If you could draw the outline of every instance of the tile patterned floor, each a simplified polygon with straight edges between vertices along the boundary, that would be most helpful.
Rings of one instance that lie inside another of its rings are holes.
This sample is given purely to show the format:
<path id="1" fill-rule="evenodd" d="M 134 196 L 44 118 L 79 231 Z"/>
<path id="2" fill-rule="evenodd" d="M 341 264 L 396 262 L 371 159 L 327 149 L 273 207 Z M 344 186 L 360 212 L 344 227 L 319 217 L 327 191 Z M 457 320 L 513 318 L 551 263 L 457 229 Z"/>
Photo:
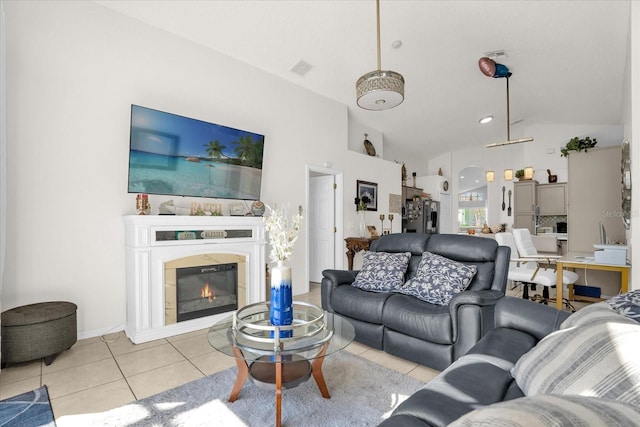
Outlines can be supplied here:
<path id="1" fill-rule="evenodd" d="M 205 329 L 190 333 L 137 345 L 130 342 L 123 332 L 78 341 L 71 349 L 62 353 L 49 367 L 40 361 L 12 365 L 0 372 L 0 400 L 9 397 L 47 385 L 55 417 L 105 411 L 186 383 L 236 365 L 233 359 L 218 352 L 209 346 Z M 352 343 L 347 350 L 369 360 L 426 382 L 437 375 L 437 371 L 373 349 L 358 343 Z M 296 300 L 309 302 L 320 305 L 320 286 L 313 283 L 308 294 L 296 296 Z"/>

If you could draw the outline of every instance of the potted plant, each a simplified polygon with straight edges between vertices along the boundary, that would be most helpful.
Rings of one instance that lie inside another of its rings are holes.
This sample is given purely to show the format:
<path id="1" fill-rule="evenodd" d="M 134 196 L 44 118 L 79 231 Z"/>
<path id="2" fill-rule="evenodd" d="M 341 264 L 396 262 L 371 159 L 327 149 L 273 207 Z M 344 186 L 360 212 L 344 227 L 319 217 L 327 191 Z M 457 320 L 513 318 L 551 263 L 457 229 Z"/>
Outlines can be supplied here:
<path id="1" fill-rule="evenodd" d="M 517 169 L 515 173 L 515 177 L 518 178 L 519 181 L 522 181 L 524 178 L 524 169 Z"/>
<path id="2" fill-rule="evenodd" d="M 568 157 L 570 151 L 584 151 L 586 152 L 597 144 L 597 139 L 586 136 L 588 137 L 582 138 L 575 137 L 569 140 L 565 146 L 565 147 L 561 149 L 561 157 Z"/>

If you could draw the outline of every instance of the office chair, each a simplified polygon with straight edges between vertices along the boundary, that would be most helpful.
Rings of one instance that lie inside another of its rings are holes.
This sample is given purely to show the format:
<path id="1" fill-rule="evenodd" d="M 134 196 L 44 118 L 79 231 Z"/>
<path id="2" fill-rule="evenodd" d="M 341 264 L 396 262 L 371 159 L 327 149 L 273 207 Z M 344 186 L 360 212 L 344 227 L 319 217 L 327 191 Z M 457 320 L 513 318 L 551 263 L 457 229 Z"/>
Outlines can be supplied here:
<path id="1" fill-rule="evenodd" d="M 540 285 L 544 287 L 543 295 L 547 294 L 547 301 L 549 300 L 548 295 L 548 288 L 556 284 L 556 276 L 554 272 L 540 267 L 540 266 L 535 258 L 521 258 L 513 235 L 509 232 L 496 233 L 495 238 L 499 245 L 503 246 L 507 246 L 511 248 L 510 264 L 508 274 L 508 279 L 514 283 L 523 285 L 523 299 L 530 299 L 529 294 L 529 286 Z"/>
<path id="2" fill-rule="evenodd" d="M 538 265 L 543 264 L 553 267 L 552 269 L 545 269 L 545 271 L 552 271 L 554 278 L 553 288 L 556 286 L 556 274 L 555 261 L 563 256 L 559 255 L 538 253 L 529 230 L 525 228 L 513 230 L 513 236 L 520 258 L 527 259 L 535 259 Z M 563 282 L 563 286 L 573 285 L 577 281 L 579 277 L 575 272 L 564 270 L 562 272 Z M 546 304 L 550 301 L 548 288 L 545 287 L 540 301 Z M 567 298 L 563 300 L 566 307 L 574 310 Z"/>

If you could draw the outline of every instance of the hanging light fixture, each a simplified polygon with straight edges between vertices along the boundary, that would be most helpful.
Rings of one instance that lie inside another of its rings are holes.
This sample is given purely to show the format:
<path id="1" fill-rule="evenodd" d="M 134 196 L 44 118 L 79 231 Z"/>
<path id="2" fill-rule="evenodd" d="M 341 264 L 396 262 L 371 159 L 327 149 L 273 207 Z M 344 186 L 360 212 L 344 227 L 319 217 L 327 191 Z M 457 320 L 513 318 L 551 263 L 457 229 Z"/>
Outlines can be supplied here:
<path id="1" fill-rule="evenodd" d="M 524 168 L 524 179 L 527 180 L 531 180 L 533 179 L 534 171 L 533 167 L 529 166 Z"/>
<path id="2" fill-rule="evenodd" d="M 507 140 L 502 142 L 492 143 L 486 145 L 487 148 L 491 148 L 506 145 L 528 142 L 533 141 L 533 137 L 529 137 L 512 140 L 510 134 L 510 104 L 509 83 L 509 79 L 512 74 L 507 67 L 502 64 L 498 64 L 490 58 L 486 57 L 482 57 L 479 61 L 479 67 L 482 73 L 489 77 L 500 78 L 506 78 L 507 118 Z"/>
<path id="3" fill-rule="evenodd" d="M 364 109 L 371 110 L 384 110 L 393 108 L 403 102 L 404 98 L 404 79 L 402 75 L 393 71 L 381 71 L 380 25 L 380 0 L 376 0 L 377 34 L 377 70 L 369 72 L 360 77 L 356 83 L 357 99 L 358 106 Z"/>
<path id="4" fill-rule="evenodd" d="M 493 170 L 489 170 L 485 172 L 485 177 L 487 182 L 494 182 L 495 178 L 495 173 Z"/>
<path id="5" fill-rule="evenodd" d="M 505 169 L 504 172 L 504 180 L 509 181 L 513 179 L 513 169 Z"/>

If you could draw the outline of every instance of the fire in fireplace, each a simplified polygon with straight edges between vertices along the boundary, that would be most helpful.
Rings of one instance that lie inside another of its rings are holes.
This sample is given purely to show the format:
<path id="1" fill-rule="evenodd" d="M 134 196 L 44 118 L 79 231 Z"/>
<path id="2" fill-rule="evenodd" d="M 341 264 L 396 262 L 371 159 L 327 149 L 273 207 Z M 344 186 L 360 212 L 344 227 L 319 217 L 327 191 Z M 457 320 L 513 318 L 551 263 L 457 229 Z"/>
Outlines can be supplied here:
<path id="1" fill-rule="evenodd" d="M 230 311 L 238 310 L 238 263 L 229 263 L 195 267 L 177 268 L 176 273 L 177 321 L 179 322 Z"/>

